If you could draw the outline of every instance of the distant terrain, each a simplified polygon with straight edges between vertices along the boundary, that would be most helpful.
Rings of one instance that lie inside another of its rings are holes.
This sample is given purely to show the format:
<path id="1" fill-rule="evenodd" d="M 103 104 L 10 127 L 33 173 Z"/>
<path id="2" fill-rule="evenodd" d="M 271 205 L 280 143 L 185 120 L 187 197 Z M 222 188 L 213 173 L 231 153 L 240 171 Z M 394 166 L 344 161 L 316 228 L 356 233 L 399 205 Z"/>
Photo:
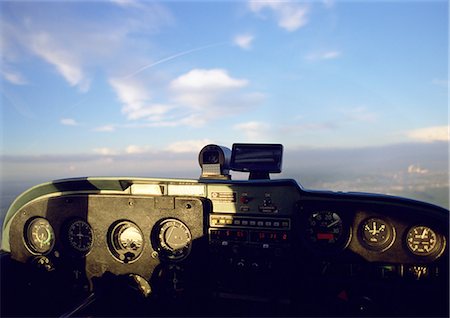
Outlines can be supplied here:
<path id="1" fill-rule="evenodd" d="M 354 149 L 285 149 L 283 168 L 283 174 L 271 176 L 275 178 L 291 178 L 297 180 L 304 188 L 322 190 L 370 192 L 400 196 L 428 202 L 449 209 L 449 194 L 448 143 L 444 142 L 420 144 L 416 143 Z M 178 169 L 155 170 L 152 160 L 155 156 L 143 154 L 138 157 L 125 158 L 115 157 L 111 159 L 114 171 L 105 170 L 106 165 L 95 167 L 96 160 L 92 159 L 89 171 L 72 171 L 66 175 L 63 170 L 55 169 L 64 164 L 64 158 L 58 158 L 59 161 L 52 164 L 54 170 L 44 175 L 39 165 L 46 165 L 50 163 L 26 158 L 11 159 L 3 160 L 3 175 L 0 185 L 0 216 L 2 221 L 9 206 L 20 193 L 37 184 L 59 178 L 92 175 L 91 171 L 96 171 L 95 175 L 185 178 L 197 178 L 200 174 L 196 153 L 184 153 L 177 157 L 172 155 L 167 161 L 168 166 L 172 160 L 177 163 Z M 21 171 L 34 171 L 29 175 L 20 174 Z M 14 169 L 8 169 L 9 165 L 13 165 Z M 138 161 L 138 165 L 134 164 L 133 160 Z M 133 170 L 137 165 L 140 170 Z M 160 153 L 158 160 L 164 155 Z"/>

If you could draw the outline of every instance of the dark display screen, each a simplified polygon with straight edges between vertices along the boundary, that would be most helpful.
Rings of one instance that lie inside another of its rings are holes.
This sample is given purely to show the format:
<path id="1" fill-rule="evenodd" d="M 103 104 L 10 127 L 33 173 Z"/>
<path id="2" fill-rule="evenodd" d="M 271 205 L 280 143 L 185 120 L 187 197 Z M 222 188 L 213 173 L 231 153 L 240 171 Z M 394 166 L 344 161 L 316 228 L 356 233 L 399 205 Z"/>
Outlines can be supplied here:
<path id="1" fill-rule="evenodd" d="M 231 159 L 231 169 L 236 171 L 251 172 L 260 172 L 277 173 L 281 172 L 283 146 L 280 144 L 233 144 Z"/>

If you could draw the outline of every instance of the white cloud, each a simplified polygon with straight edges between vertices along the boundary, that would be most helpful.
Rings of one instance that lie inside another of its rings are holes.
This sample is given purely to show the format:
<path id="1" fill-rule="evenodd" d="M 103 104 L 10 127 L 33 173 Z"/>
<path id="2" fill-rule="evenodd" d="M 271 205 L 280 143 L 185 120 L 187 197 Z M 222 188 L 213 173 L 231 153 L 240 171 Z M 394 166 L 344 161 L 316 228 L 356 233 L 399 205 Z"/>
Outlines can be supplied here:
<path id="1" fill-rule="evenodd" d="M 449 127 L 448 125 L 446 126 L 437 126 L 424 128 L 413 130 L 407 132 L 406 135 L 410 138 L 417 141 L 427 142 L 440 141 L 448 141 L 450 140 L 449 135 Z"/>
<path id="2" fill-rule="evenodd" d="M 227 71 L 223 69 L 194 69 L 172 81 L 171 86 L 175 91 L 201 91 L 205 90 L 210 91 L 220 91 L 229 89 L 245 87 L 248 83 L 248 81 L 244 79 L 236 79 L 229 76 Z"/>
<path id="3" fill-rule="evenodd" d="M 375 113 L 367 109 L 368 108 L 364 106 L 360 106 L 358 107 L 346 109 L 341 110 L 341 114 L 342 112 L 346 118 L 346 119 L 357 122 L 361 122 L 372 123 L 377 121 L 379 116 Z"/>
<path id="4" fill-rule="evenodd" d="M 50 34 L 43 32 L 30 35 L 30 46 L 34 53 L 49 63 L 53 65 L 64 78 L 71 86 L 78 86 L 80 90 L 84 92 L 89 90 L 90 80 L 84 76 L 80 61 L 73 52 L 63 48 L 54 40 Z"/>
<path id="5" fill-rule="evenodd" d="M 248 122 L 237 124 L 233 127 L 234 130 L 239 132 L 245 135 L 247 139 L 254 141 L 260 140 L 265 138 L 267 135 L 268 130 L 269 132 L 270 125 L 266 123 L 255 121 L 251 121 L 249 122 Z"/>
<path id="6" fill-rule="evenodd" d="M 127 78 L 127 79 L 114 78 L 109 80 L 110 85 L 112 86 L 118 96 L 119 100 L 123 103 L 122 112 L 131 120 L 146 119 L 154 121 L 159 120 L 173 107 L 169 105 L 157 104 L 152 103 L 150 91 L 147 88 L 144 83 L 134 79 Z"/>
<path id="7" fill-rule="evenodd" d="M 139 3 L 134 0 L 109 0 L 113 3 L 119 6 L 126 7 L 135 7 L 139 5 Z"/>
<path id="8" fill-rule="evenodd" d="M 94 131 L 101 132 L 111 132 L 115 131 L 116 127 L 117 126 L 110 124 L 112 125 L 108 125 L 100 126 L 95 128 Z"/>
<path id="9" fill-rule="evenodd" d="M 230 76 L 226 70 L 222 69 L 194 69 L 180 76 L 173 80 L 169 85 L 174 95 L 174 100 L 183 107 L 193 110 L 199 111 L 203 113 L 207 113 L 219 107 L 221 103 L 220 101 L 225 93 L 229 94 L 248 85 L 248 81 L 245 79 L 237 79 Z"/>
<path id="10" fill-rule="evenodd" d="M 106 147 L 100 147 L 102 148 L 97 148 L 93 149 L 94 152 L 101 155 L 106 156 L 113 156 L 118 154 L 118 152 L 110 148 Z"/>
<path id="11" fill-rule="evenodd" d="M 432 84 L 439 86 L 445 87 L 448 88 L 450 84 L 449 81 L 450 80 L 444 79 L 440 79 L 436 78 L 432 80 Z"/>
<path id="12" fill-rule="evenodd" d="M 53 66 L 58 74 L 63 77 L 66 82 L 84 92 L 90 89 L 92 68 L 100 69 L 106 73 L 115 73 L 122 70 L 128 66 L 123 63 L 114 63 L 118 60 L 125 61 L 133 61 L 136 67 L 137 61 L 148 60 L 148 46 L 132 38 L 128 35 L 139 31 L 142 36 L 149 36 L 155 34 L 162 27 L 173 23 L 173 16 L 164 6 L 155 3 L 134 1 L 117 0 L 106 10 L 114 10 L 108 19 L 94 19 L 92 15 L 79 17 L 78 14 L 88 3 L 81 1 L 70 2 L 60 5 L 54 2 L 25 2 L 18 5 L 13 4 L 8 8 L 12 14 L 2 16 L 1 27 L 4 31 L 1 36 L 6 40 L 2 42 L 2 48 L 7 47 L 7 52 L 5 60 L 13 65 L 19 64 L 30 55 L 34 55 Z M 19 81 L 10 74 L 10 80 Z M 104 7 L 109 3 L 102 3 Z"/>
<path id="13" fill-rule="evenodd" d="M 150 146 L 143 146 L 133 145 L 129 145 L 125 150 L 126 153 L 129 154 L 140 154 L 148 152 L 150 150 Z"/>
<path id="14" fill-rule="evenodd" d="M 335 50 L 331 50 L 329 51 L 328 51 L 312 53 L 306 56 L 306 59 L 311 61 L 326 60 L 336 59 L 340 57 L 341 57 L 342 53 L 339 51 Z"/>
<path id="15" fill-rule="evenodd" d="M 12 71 L 2 70 L 2 74 L 4 78 L 4 79 L 13 84 L 18 85 L 23 85 L 27 84 L 27 80 L 23 77 L 23 75 L 17 72 Z"/>
<path id="16" fill-rule="evenodd" d="M 248 50 L 252 48 L 252 45 L 254 38 L 255 37 L 249 34 L 240 34 L 242 35 L 238 35 L 233 39 L 233 43 L 243 49 Z"/>
<path id="17" fill-rule="evenodd" d="M 211 140 L 207 139 L 203 139 L 201 140 L 188 140 L 175 142 L 166 147 L 165 151 L 166 150 L 170 152 L 177 153 L 197 153 L 205 146 L 213 143 Z"/>
<path id="18" fill-rule="evenodd" d="M 262 11 L 266 10 L 266 9 L 271 11 L 275 17 L 279 26 L 284 29 L 290 32 L 294 31 L 306 25 L 308 21 L 308 17 L 307 17 L 309 10 L 308 6 L 298 3 L 294 2 L 282 1 L 269 1 L 249 0 L 249 6 L 250 10 L 262 17 Z"/>
<path id="19" fill-rule="evenodd" d="M 122 103 L 122 112 L 129 120 L 140 121 L 144 120 L 147 122 L 139 124 L 154 127 L 165 127 L 184 126 L 199 127 L 212 120 L 233 114 L 237 111 L 247 110 L 260 103 L 264 97 L 262 93 L 242 91 L 249 85 L 248 79 L 235 78 L 228 74 L 228 70 L 220 69 L 194 69 L 165 83 L 155 92 L 161 96 L 161 91 L 167 90 L 167 99 L 162 103 L 157 103 L 148 88 L 150 84 L 141 79 L 135 78 L 113 78 L 108 81 Z M 130 126 L 122 125 L 125 129 Z M 110 129 L 101 129 L 105 131 Z"/>
<path id="20" fill-rule="evenodd" d="M 62 118 L 60 121 L 61 124 L 67 126 L 76 126 L 80 124 L 75 120 L 76 119 L 69 118 Z"/>
<path id="21" fill-rule="evenodd" d="M 201 126 L 207 122 L 215 119 L 234 114 L 238 111 L 247 110 L 257 104 L 261 101 L 261 94 L 242 91 L 249 85 L 249 81 L 246 79 L 235 78 L 229 75 L 227 70 L 221 69 L 194 69 L 178 77 L 171 82 L 169 86 L 173 97 L 173 101 L 177 104 L 184 113 L 183 117 L 178 123 L 191 126 Z"/>
<path id="22" fill-rule="evenodd" d="M 332 9 L 335 5 L 335 0 L 322 0 L 322 2 L 323 6 L 327 9 Z"/>

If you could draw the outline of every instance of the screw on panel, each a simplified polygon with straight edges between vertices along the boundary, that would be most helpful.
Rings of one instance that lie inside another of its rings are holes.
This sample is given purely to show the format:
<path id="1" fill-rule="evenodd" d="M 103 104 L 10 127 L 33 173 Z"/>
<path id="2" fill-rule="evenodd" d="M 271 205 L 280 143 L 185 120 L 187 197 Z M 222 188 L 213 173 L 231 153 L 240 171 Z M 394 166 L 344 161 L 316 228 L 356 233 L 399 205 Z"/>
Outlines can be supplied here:
<path id="1" fill-rule="evenodd" d="M 186 209 L 191 209 L 192 207 L 193 206 L 189 203 L 188 202 L 185 206 Z"/>

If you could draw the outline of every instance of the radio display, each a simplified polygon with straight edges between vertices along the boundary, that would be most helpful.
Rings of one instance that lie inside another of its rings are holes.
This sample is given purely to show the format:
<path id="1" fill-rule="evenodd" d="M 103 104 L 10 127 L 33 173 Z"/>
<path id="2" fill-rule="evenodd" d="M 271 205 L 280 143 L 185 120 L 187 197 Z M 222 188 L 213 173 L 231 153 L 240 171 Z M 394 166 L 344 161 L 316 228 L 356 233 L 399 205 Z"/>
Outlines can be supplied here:
<path id="1" fill-rule="evenodd" d="M 251 172 L 281 173 L 281 169 L 283 148 L 281 144 L 240 144 L 233 144 L 230 165 L 232 170 L 236 171 Z"/>

